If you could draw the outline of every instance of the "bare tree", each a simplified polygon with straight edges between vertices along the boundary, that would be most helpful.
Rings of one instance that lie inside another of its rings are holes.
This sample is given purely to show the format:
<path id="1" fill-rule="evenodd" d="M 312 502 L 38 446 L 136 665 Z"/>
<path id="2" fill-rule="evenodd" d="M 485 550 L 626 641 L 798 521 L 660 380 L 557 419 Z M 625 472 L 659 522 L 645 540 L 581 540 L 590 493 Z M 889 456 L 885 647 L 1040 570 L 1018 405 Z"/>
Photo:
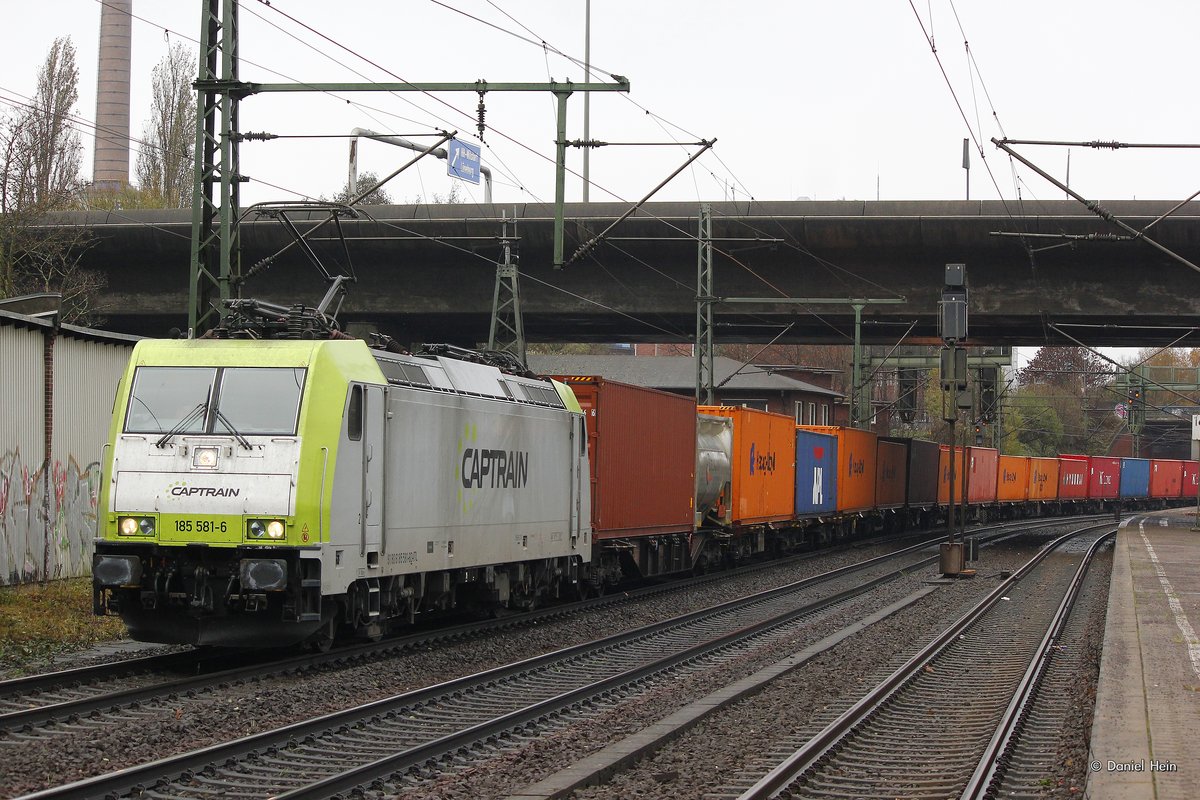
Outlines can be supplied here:
<path id="1" fill-rule="evenodd" d="M 193 175 L 196 102 L 191 85 L 197 70 L 197 57 L 194 51 L 180 43 L 175 43 L 153 71 L 153 92 L 151 114 L 143 129 L 143 141 L 136 164 L 136 175 L 140 190 L 151 198 L 156 198 L 167 208 L 190 207 Z"/>
<path id="2" fill-rule="evenodd" d="M 37 292 L 56 292 L 63 295 L 63 320 L 93 325 L 97 321 L 95 299 L 103 285 L 103 276 L 83 269 L 78 262 L 88 243 L 84 229 L 47 222 L 47 213 L 76 207 L 80 184 L 81 145 L 71 120 L 77 98 L 78 72 L 73 44 L 67 39 L 56 39 L 38 74 L 37 93 L 29 105 L 0 120 L 0 296 Z"/>
<path id="3" fill-rule="evenodd" d="M 49 210 L 65 208 L 71 205 L 79 188 L 82 148 L 79 135 L 71 121 L 78 98 L 78 71 L 74 46 L 68 37 L 55 39 L 50 51 L 38 74 L 37 91 L 30 107 L 23 117 L 20 130 L 15 132 L 21 140 L 18 155 L 23 180 L 29 180 L 29 185 L 24 188 L 32 202 Z"/>

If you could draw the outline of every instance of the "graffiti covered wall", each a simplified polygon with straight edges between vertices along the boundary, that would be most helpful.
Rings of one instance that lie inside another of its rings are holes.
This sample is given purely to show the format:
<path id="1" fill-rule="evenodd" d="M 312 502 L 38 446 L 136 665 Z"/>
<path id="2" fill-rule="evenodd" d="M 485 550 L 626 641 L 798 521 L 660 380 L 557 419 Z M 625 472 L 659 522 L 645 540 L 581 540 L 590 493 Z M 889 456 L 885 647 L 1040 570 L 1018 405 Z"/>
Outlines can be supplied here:
<path id="1" fill-rule="evenodd" d="M 12 584 L 40 580 L 46 565 L 46 576 L 52 579 L 90 574 L 90 565 L 96 518 L 96 499 L 99 487 L 99 462 L 81 466 L 71 457 L 66 464 L 54 460 L 47 476 L 44 461 L 28 465 L 18 450 L 0 454 L 0 584 Z M 50 516 L 50 525 L 46 524 L 47 510 Z"/>
<path id="2" fill-rule="evenodd" d="M 0 311 L 0 585 L 90 575 L 102 456 L 110 422 L 115 387 L 128 362 L 134 338 L 64 325 L 57 328 L 47 321 Z M 47 460 L 47 432 L 51 441 Z"/>

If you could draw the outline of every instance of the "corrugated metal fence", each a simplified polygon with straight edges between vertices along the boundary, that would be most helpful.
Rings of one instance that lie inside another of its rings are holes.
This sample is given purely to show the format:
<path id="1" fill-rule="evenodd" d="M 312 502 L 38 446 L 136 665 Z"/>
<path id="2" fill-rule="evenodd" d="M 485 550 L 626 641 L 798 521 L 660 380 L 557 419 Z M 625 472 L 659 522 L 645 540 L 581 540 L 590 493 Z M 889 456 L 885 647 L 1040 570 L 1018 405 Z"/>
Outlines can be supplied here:
<path id="1" fill-rule="evenodd" d="M 0 585 L 90 574 L 100 460 L 108 429 L 116 386 L 128 360 L 135 338 L 71 326 L 57 328 L 47 321 L 0 311 Z M 50 458 L 46 458 L 46 427 L 51 431 Z"/>

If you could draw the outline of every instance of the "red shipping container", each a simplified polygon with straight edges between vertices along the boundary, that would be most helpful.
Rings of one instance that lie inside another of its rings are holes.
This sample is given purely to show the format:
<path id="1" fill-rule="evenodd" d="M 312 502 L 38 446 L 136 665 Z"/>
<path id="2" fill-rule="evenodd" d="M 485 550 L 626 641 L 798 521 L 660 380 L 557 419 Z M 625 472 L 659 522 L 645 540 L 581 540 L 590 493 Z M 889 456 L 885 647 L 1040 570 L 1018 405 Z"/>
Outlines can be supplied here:
<path id="1" fill-rule="evenodd" d="M 1063 457 L 1058 459 L 1059 465 L 1058 498 L 1062 500 L 1085 500 L 1088 495 L 1088 479 L 1089 465 L 1086 457 L 1077 457 L 1073 458 Z"/>
<path id="2" fill-rule="evenodd" d="M 1030 457 L 1029 484 L 1029 501 L 1052 501 L 1058 499 L 1058 492 L 1061 468 L 1061 461 L 1056 458 Z"/>
<path id="3" fill-rule="evenodd" d="M 696 453 L 696 407 L 692 398 L 594 377 L 562 377 L 575 394 L 586 417 L 591 478 L 592 520 L 594 539 L 690 532 L 693 524 L 694 472 Z"/>
<path id="4" fill-rule="evenodd" d="M 1089 471 L 1088 478 L 1088 498 L 1095 500 L 1115 499 L 1119 496 L 1120 482 L 1120 458 L 1101 456 L 1072 456 L 1064 455 L 1060 458 L 1087 459 Z"/>
<path id="5" fill-rule="evenodd" d="M 1182 497 L 1189 498 L 1195 498 L 1200 484 L 1200 462 L 1187 460 L 1183 462 L 1182 473 Z"/>
<path id="6" fill-rule="evenodd" d="M 998 461 L 996 501 L 1000 503 L 1023 503 L 1029 499 L 1029 458 L 1025 456 L 999 455 Z"/>
<path id="7" fill-rule="evenodd" d="M 968 502 L 972 504 L 979 504 L 995 502 L 998 473 L 999 451 L 993 448 L 967 447 L 968 461 Z"/>
<path id="8" fill-rule="evenodd" d="M 1174 499 L 1182 497 L 1182 474 L 1183 462 L 1179 460 L 1151 459 L 1149 493 L 1152 498 Z"/>
<path id="9" fill-rule="evenodd" d="M 876 506 L 881 509 L 903 507 L 906 501 L 908 447 L 904 443 L 878 440 L 876 474 Z"/>
<path id="10" fill-rule="evenodd" d="M 840 426 L 805 426 L 796 427 L 815 432 L 837 436 L 838 446 L 837 510 L 847 512 L 870 509 L 876 506 L 876 479 L 878 447 L 878 435 L 870 431 Z"/>
<path id="11" fill-rule="evenodd" d="M 955 447 L 957 462 L 955 466 L 955 502 L 961 502 L 963 480 L 962 476 L 966 473 L 966 484 L 967 500 L 969 504 L 983 504 L 995 502 L 999 456 L 998 451 L 991 448 L 967 447 L 965 456 L 961 447 Z M 941 477 L 939 489 L 939 504 L 948 505 L 950 492 L 949 475 L 949 446 L 941 446 L 941 454 L 939 462 Z"/>
<path id="12" fill-rule="evenodd" d="M 698 413 L 732 418 L 734 422 L 732 476 L 732 517 L 735 525 L 751 525 L 791 519 L 794 515 L 795 471 L 795 425 L 792 417 L 743 407 L 699 406 Z"/>

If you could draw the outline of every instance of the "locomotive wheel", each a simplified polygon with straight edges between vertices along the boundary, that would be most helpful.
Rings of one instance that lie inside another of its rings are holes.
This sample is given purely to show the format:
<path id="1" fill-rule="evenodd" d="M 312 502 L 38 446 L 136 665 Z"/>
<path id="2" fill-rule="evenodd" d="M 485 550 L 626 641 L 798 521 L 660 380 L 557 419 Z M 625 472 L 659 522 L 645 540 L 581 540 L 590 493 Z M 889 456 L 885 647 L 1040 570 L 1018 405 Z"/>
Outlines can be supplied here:
<path id="1" fill-rule="evenodd" d="M 321 626 L 308 640 L 307 645 L 314 651 L 324 653 L 331 649 L 338 631 L 339 608 L 336 600 L 327 603 Z"/>

